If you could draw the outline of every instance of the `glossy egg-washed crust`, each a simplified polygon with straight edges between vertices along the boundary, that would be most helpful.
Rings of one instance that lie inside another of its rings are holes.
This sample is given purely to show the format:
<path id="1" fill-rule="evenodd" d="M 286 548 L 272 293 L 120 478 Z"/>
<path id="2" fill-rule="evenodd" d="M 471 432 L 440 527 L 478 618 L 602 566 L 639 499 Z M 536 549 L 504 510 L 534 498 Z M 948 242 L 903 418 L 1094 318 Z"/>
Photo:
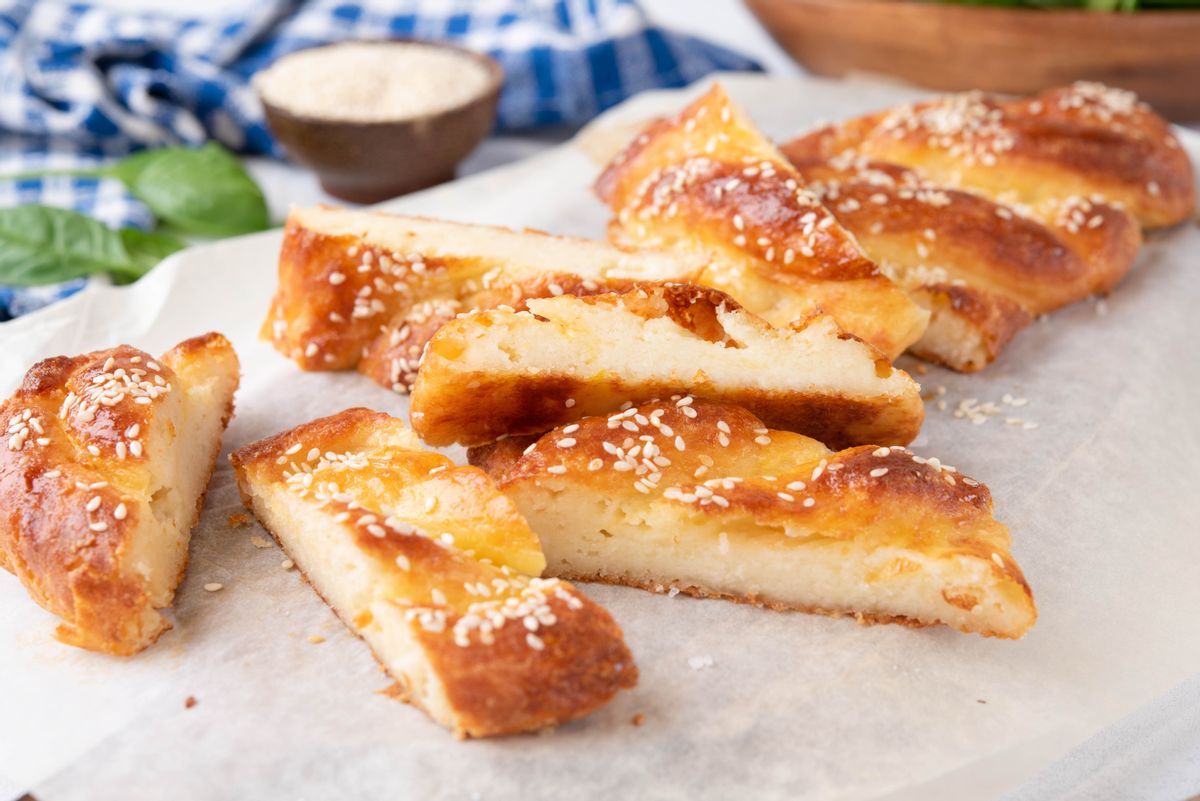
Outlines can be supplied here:
<path id="1" fill-rule="evenodd" d="M 973 92 L 902 106 L 814 130 L 784 144 L 782 150 L 793 160 L 836 157 L 849 151 L 873 159 L 910 166 L 940 184 L 973 190 L 1004 202 L 1014 200 L 1034 206 L 1048 198 L 1099 197 L 1128 211 L 1146 228 L 1166 227 L 1185 221 L 1195 209 L 1195 187 L 1191 162 L 1167 122 L 1129 92 L 1081 82 L 1022 99 L 1004 100 Z"/>
<path id="2" fill-rule="evenodd" d="M 420 328 L 441 318 L 445 308 L 470 309 L 468 298 L 497 282 L 528 279 L 533 271 L 477 254 L 454 255 L 453 242 L 448 242 L 442 255 L 432 255 L 417 247 L 395 250 L 383 247 L 365 234 L 329 233 L 305 225 L 307 211 L 299 210 L 288 218 L 278 263 L 278 285 L 259 335 L 305 370 L 349 370 L 366 358 L 362 371 L 386 386 L 409 382 L 388 379 L 398 373 L 402 379 L 408 363 L 420 357 L 410 344 L 400 348 L 393 334 L 407 325 Z M 487 234 L 527 237 L 528 247 L 535 250 L 543 239 L 561 245 L 595 246 L 593 242 L 527 229 L 518 232 L 498 227 L 437 222 L 441 225 L 461 227 L 464 235 Z M 670 260 L 660 254 L 649 254 L 646 261 L 639 263 L 640 254 L 622 254 L 609 266 L 617 270 L 662 270 L 666 261 L 671 261 L 672 279 L 685 279 L 701 265 L 694 260 Z M 591 265 L 597 274 L 607 273 L 609 267 L 599 263 Z M 405 218 L 424 222 L 423 218 L 395 217 L 396 224 L 403 225 Z M 365 217 L 378 212 L 364 212 L 363 230 L 371 223 Z M 678 261 L 678 275 L 672 271 Z"/>
<path id="3" fill-rule="evenodd" d="M 816 532 L 819 537 L 857 540 L 871 547 L 907 549 L 932 560 L 976 559 L 986 566 L 1007 601 L 1024 611 L 1028 625 L 1018 631 L 971 630 L 988 636 L 1020 637 L 1036 618 L 1031 590 L 1010 552 L 1011 540 L 1007 528 L 993 517 L 991 496 L 986 486 L 933 459 L 924 459 L 901 447 L 862 446 L 834 452 L 807 437 L 767 428 L 757 416 L 733 406 L 677 396 L 669 400 L 644 403 L 630 411 L 580 420 L 568 433 L 557 428 L 538 438 L 499 442 L 471 449 L 469 459 L 495 477 L 501 490 L 515 493 L 526 483 L 560 486 L 575 483 L 598 495 L 626 499 L 632 504 L 667 504 L 679 514 L 679 536 L 686 536 L 688 517 L 714 516 L 734 527 L 748 520 L 764 527 L 762 536 L 777 537 L 777 525 L 788 522 Z M 636 469 L 617 470 L 613 448 L 645 447 L 646 435 L 657 448 L 659 461 L 649 464 L 643 457 Z M 895 622 L 918 627 L 927 622 L 843 609 L 805 608 L 809 612 L 836 615 L 853 614 L 865 622 Z M 707 480 L 723 500 L 722 504 L 678 497 L 693 492 Z M 793 607 L 753 594 L 727 598 L 783 609 Z M 969 611 L 979 599 L 942 593 L 945 602 Z M 637 420 L 637 432 L 612 425 L 613 421 Z M 681 591 L 703 596 L 700 588 L 679 585 Z M 736 475 L 738 483 L 722 486 L 717 480 Z M 572 576 L 587 581 L 613 580 L 602 576 Z M 789 483 L 802 480 L 804 488 L 787 491 Z M 575 442 L 567 448 L 558 444 L 568 436 Z M 803 538 L 782 540 L 802 545 Z M 645 483 L 657 471 L 658 482 Z M 912 568 L 894 564 L 896 571 Z"/>
<path id="4" fill-rule="evenodd" d="M 622 247 L 657 247 L 703 252 L 711 261 L 698 280 L 730 293 L 752 311 L 779 327 L 819 310 L 831 314 L 843 328 L 893 358 L 920 336 L 928 317 L 866 257 L 853 238 L 804 186 L 796 170 L 752 124 L 718 84 L 677 116 L 652 123 L 605 170 L 595 184 L 595 192 L 615 213 L 609 228 L 610 239 Z"/>
<path id="5" fill-rule="evenodd" d="M 505 581 L 524 587 L 545 565 L 536 536 L 488 476 L 476 468 L 457 466 L 440 454 L 415 448 L 403 423 L 382 413 L 355 407 L 243 447 L 231 456 L 246 507 L 255 512 L 250 487 L 288 483 L 287 476 L 312 470 L 317 484 L 334 476 L 347 497 L 321 498 L 297 492 L 297 503 L 320 503 L 323 514 L 348 516 L 341 526 L 356 548 L 377 562 L 392 583 L 387 589 L 404 608 L 441 610 L 446 624 L 440 632 L 410 623 L 449 701 L 455 719 L 443 722 L 461 736 L 477 737 L 534 730 L 581 717 L 606 703 L 618 690 L 636 685 L 637 671 L 620 629 L 608 612 L 565 582 L 552 582 L 547 605 L 557 621 L 536 630 L 545 648 L 536 651 L 527 644 L 527 629 L 516 619 L 497 629 L 489 645 L 472 636 L 467 647 L 456 643 L 452 630 L 470 605 L 481 600 L 464 589 L 465 583 Z M 361 453 L 368 461 L 362 468 L 329 472 L 307 458 L 311 448 L 323 453 Z M 402 529 L 363 526 L 363 515 L 385 520 L 380 504 L 386 497 L 393 515 L 407 526 Z M 342 621 L 357 635 L 373 622 L 369 615 Z M 405 686 L 405 676 L 393 676 L 401 686 L 398 696 L 416 704 L 420 699 Z M 434 587 L 445 595 L 445 604 L 428 601 Z M 453 546 L 437 539 L 437 532 L 453 531 Z M 407 558 L 409 570 L 397 568 L 397 557 Z M 432 511 L 425 506 L 429 498 L 439 499 Z"/>
<path id="6" fill-rule="evenodd" d="M 846 158 L 797 160 L 795 165 L 809 187 L 877 262 L 896 266 L 898 283 L 909 288 L 930 283 L 927 273 L 943 273 L 941 280 L 955 280 L 1007 296 L 1035 315 L 1049 312 L 1094 293 L 1110 291 L 1126 274 L 1140 246 L 1140 230 L 1131 216 L 1105 203 L 1076 198 L 1035 209 L 1014 209 L 975 194 L 939 187 L 921 179 L 915 171 L 897 165 Z M 1041 214 L 1046 224 L 1031 216 Z"/>
<path id="7" fill-rule="evenodd" d="M 655 384 L 616 375 L 584 376 L 574 373 L 572 365 L 539 374 L 470 372 L 455 367 L 455 358 L 472 339 L 472 331 L 498 324 L 545 323 L 547 336 L 559 335 L 560 325 L 526 313 L 498 310 L 479 312 L 447 323 L 435 335 L 423 360 L 410 404 L 414 430 L 433 445 L 478 445 L 506 436 L 538 433 L 587 415 L 603 413 L 622 404 L 684 391 L 748 408 L 775 427 L 799 431 L 839 447 L 865 441 L 910 442 L 917 434 L 925 416 L 916 384 L 876 350 L 839 329 L 828 316 L 820 315 L 795 322 L 788 331 L 776 331 L 720 291 L 691 284 L 645 284 L 626 292 L 583 297 L 584 303 L 617 305 L 644 319 L 668 318 L 694 335 L 712 342 L 725 341 L 727 336 L 717 317 L 718 310 L 739 315 L 765 333 L 781 336 L 798 336 L 808 327 L 824 331 L 824 336 L 860 351 L 855 357 L 872 361 L 876 377 L 887 380 L 899 374 L 904 386 L 899 393 L 844 395 L 831 388 L 808 390 L 773 389 L 759 386 L 721 386 L 709 378 L 701 365 L 687 365 L 696 371 Z"/>
<path id="8" fill-rule="evenodd" d="M 503 307 L 518 311 L 527 311 L 526 300 L 564 295 L 584 296 L 626 291 L 638 285 L 636 281 L 617 279 L 591 279 L 568 273 L 548 273 L 510 280 L 501 279 L 495 284 L 465 297 L 462 301 L 430 301 L 417 305 L 397 323 L 387 327 L 381 336 L 375 339 L 358 365 L 358 370 L 381 385 L 402 393 L 410 392 L 416 380 L 421 358 L 427 345 L 439 328 L 466 310 L 483 310 Z"/>
<path id="9" fill-rule="evenodd" d="M 198 359 L 234 359 L 232 347 L 221 334 L 212 333 L 182 342 L 158 359 L 127 345 L 73 357 L 57 356 L 33 365 L 15 394 L 0 406 L 0 418 L 9 433 L 0 449 L 0 565 L 17 576 L 37 603 L 64 620 L 55 633 L 65 643 L 113 655 L 131 655 L 151 645 L 171 625 L 153 610 L 142 577 L 123 570 L 123 558 L 144 508 L 141 496 L 148 482 L 146 454 L 130 452 L 131 443 L 143 439 L 155 426 L 159 401 L 166 393 L 183 391 L 176 371 Z M 149 403 L 136 403 L 131 393 L 112 406 L 86 402 L 96 377 L 122 371 L 148 387 L 167 388 Z M 18 420 L 31 427 L 19 445 L 12 437 Z M 227 423 L 233 412 L 232 398 L 221 421 Z M 95 497 L 101 499 L 96 509 L 87 509 Z M 197 500 L 197 515 L 204 502 L 203 492 Z M 185 564 L 171 586 L 182 580 Z M 126 513 L 119 518 L 116 510 L 123 505 Z M 127 436 L 136 424 L 139 435 Z M 66 404 L 72 393 L 77 400 Z"/>

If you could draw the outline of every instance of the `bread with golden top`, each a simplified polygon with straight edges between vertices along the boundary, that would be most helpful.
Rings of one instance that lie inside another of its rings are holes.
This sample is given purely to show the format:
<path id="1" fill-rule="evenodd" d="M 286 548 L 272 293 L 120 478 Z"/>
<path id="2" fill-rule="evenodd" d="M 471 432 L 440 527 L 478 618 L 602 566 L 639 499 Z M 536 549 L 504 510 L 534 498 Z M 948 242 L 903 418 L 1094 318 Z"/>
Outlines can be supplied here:
<path id="1" fill-rule="evenodd" d="M 794 164 L 806 183 L 881 268 L 931 313 L 931 322 L 921 339 L 909 349 L 917 355 L 962 371 L 978 370 L 990 363 L 1032 316 L 1049 312 L 1093 294 L 1111 291 L 1130 269 L 1141 242 L 1140 230 L 1134 218 L 1113 206 L 1081 198 L 1044 200 L 1038 208 L 999 204 L 980 195 L 938 186 L 901 166 L 845 155 L 830 159 L 798 159 Z"/>
<path id="2" fill-rule="evenodd" d="M 829 315 L 814 316 L 790 328 L 774 328 L 717 290 L 685 284 L 644 284 L 628 292 L 581 297 L 566 295 L 525 301 L 529 311 L 494 310 L 474 312 L 446 323 L 431 339 L 410 400 L 413 428 L 432 445 L 477 445 L 507 436 L 542 432 L 582 417 L 615 410 L 622 404 L 683 391 L 744 406 L 779 428 L 800 431 L 839 446 L 864 442 L 908 443 L 917 435 L 924 416 L 917 384 L 872 347 L 841 331 Z"/>
<path id="3" fill-rule="evenodd" d="M 425 449 L 402 421 L 365 409 L 350 409 L 246 446 L 231 456 L 244 502 L 348 627 L 365 640 L 406 699 L 460 736 L 478 737 L 541 729 L 586 715 L 637 682 L 637 671 L 619 628 L 608 613 L 563 580 L 538 578 L 546 564 L 538 540 L 522 517 L 486 474 Z"/>
<path id="4" fill-rule="evenodd" d="M 73 357 L 54 357 L 32 366 L 15 394 L 0 406 L 6 434 L 0 449 L 0 565 L 18 577 L 36 602 L 63 620 L 55 635 L 65 643 L 121 657 L 144 650 L 172 625 L 159 610 L 169 606 L 186 568 L 190 531 L 197 522 L 239 381 L 237 357 L 228 341 L 218 333 L 183 341 L 158 359 L 127 345 Z"/>
<path id="5" fill-rule="evenodd" d="M 974 91 L 901 106 L 810 131 L 783 145 L 783 152 L 793 160 L 836 157 L 848 152 L 875 160 L 908 166 L 939 185 L 975 191 L 1001 203 L 1018 203 L 1033 207 L 1080 198 L 1107 203 L 1127 210 L 1146 229 L 1176 225 L 1191 216 L 1195 208 L 1195 187 L 1191 162 L 1167 122 L 1132 93 L 1089 82 L 1080 82 L 1026 98 L 1005 100 Z"/>
<path id="6" fill-rule="evenodd" d="M 596 183 L 596 192 L 616 215 L 609 226 L 609 238 L 620 247 L 670 248 L 673 252 L 691 252 L 710 262 L 697 281 L 729 293 L 748 309 L 780 328 L 819 311 L 827 312 L 845 329 L 893 359 L 919 338 L 928 322 L 928 314 L 876 267 L 850 235 L 807 189 L 793 167 L 717 85 L 673 118 L 653 123 L 607 167 Z"/>
<path id="7" fill-rule="evenodd" d="M 590 417 L 554 430 L 527 444 L 510 440 L 471 450 L 469 458 L 486 469 L 529 522 L 543 544 L 550 575 L 722 598 L 768 606 L 917 626 L 944 624 L 962 631 L 1019 639 L 1036 622 L 1036 611 L 1029 587 L 1011 554 L 1009 532 L 994 516 L 988 488 L 933 458 L 925 459 L 899 446 L 864 446 L 833 452 L 811 438 L 770 428 L 744 408 L 698 400 L 689 395 L 643 404 L 611 415 Z"/>
<path id="8" fill-rule="evenodd" d="M 305 370 L 340 370 L 354 368 L 382 336 L 385 342 L 415 314 L 422 320 L 422 304 L 455 304 L 497 282 L 519 280 L 546 273 L 569 273 L 583 278 L 628 277 L 649 280 L 682 280 L 699 270 L 702 262 L 660 253 L 625 253 L 600 242 L 541 233 L 380 213 L 317 207 L 293 209 L 287 222 L 279 260 L 277 289 L 260 335 Z M 383 372 L 378 362 L 365 367 L 373 377 Z"/>

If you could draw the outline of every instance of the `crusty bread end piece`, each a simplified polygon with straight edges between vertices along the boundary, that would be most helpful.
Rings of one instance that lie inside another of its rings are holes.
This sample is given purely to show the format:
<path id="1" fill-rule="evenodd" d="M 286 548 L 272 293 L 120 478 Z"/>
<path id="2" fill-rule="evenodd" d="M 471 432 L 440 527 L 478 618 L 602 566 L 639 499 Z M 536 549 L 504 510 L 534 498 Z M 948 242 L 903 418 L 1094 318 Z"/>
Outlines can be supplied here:
<path id="1" fill-rule="evenodd" d="M 0 519 L 0 565 L 17 575 L 36 602 L 63 619 L 56 636 L 65 643 L 114 655 L 130 655 L 146 648 L 172 626 L 159 610 L 169 606 L 185 571 L 190 533 L 198 519 L 238 384 L 238 360 L 229 342 L 219 334 L 210 334 L 182 342 L 158 360 L 128 345 L 75 357 L 55 357 L 31 367 L 18 391 L 0 407 L 8 439 L 0 449 L 0 493 L 6 513 Z"/>
<path id="2" fill-rule="evenodd" d="M 607 702 L 618 690 L 636 684 L 637 671 L 617 625 L 606 611 L 561 580 L 537 578 L 545 563 L 537 538 L 510 502 L 481 470 L 454 465 L 447 457 L 425 450 L 401 421 L 367 409 L 351 409 L 243 447 L 231 457 L 245 503 L 345 624 L 368 643 L 383 668 L 399 683 L 402 696 L 458 735 L 476 737 L 535 730 L 581 717 Z"/>

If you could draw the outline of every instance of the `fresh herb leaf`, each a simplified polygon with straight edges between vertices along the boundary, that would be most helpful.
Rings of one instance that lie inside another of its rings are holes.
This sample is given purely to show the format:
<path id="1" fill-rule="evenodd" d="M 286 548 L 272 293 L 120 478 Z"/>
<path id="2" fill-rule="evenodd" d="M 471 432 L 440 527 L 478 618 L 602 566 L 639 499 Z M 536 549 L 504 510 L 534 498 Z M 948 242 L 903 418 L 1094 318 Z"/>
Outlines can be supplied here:
<path id="1" fill-rule="evenodd" d="M 214 142 L 199 148 L 172 147 L 143 151 L 107 168 L 106 173 L 121 180 L 135 197 L 144 202 L 157 217 L 184 232 L 219 237 L 264 230 L 269 224 L 267 205 L 262 192 L 233 155 Z"/>
<path id="2" fill-rule="evenodd" d="M 168 243 L 179 245 L 160 235 L 134 232 L 129 229 L 113 230 L 94 219 L 73 211 L 37 205 L 0 209 L 0 284 L 30 286 L 59 282 L 90 275 L 108 273 L 121 282 L 136 280 L 156 264 L 167 253 Z"/>
<path id="3" fill-rule="evenodd" d="M 266 229 L 269 224 L 268 209 L 261 190 L 234 156 L 218 144 L 210 143 L 198 148 L 173 146 L 139 152 L 107 167 L 34 171 L 0 177 L 5 180 L 17 180 L 60 175 L 115 178 L 123 182 L 129 191 L 149 208 L 157 218 L 183 233 L 219 237 L 248 233 Z"/>
<path id="4" fill-rule="evenodd" d="M 124 228 L 119 230 L 122 242 L 131 261 L 143 274 L 159 264 L 162 260 L 185 247 L 184 243 L 159 232 L 147 232 L 131 228 Z M 120 283 L 122 276 L 114 276 Z"/>

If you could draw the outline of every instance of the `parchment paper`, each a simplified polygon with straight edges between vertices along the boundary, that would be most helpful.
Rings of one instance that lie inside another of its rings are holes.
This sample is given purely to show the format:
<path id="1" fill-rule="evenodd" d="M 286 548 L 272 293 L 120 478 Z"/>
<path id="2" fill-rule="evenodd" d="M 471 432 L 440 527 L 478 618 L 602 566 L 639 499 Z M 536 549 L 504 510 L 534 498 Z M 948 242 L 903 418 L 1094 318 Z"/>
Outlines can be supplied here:
<path id="1" fill-rule="evenodd" d="M 362 643 L 345 630 L 274 548 L 254 547 L 257 526 L 235 528 L 228 518 L 242 510 L 224 458 L 214 478 L 174 611 L 175 629 L 136 659 L 105 658 L 59 644 L 50 637 L 54 623 L 8 574 L 0 574 L 0 789 L 31 790 L 43 801 L 66 799 L 572 798 L 986 799 L 1032 774 L 1111 721 L 1143 705 L 1200 670 L 1200 557 L 1195 506 L 1200 450 L 1195 398 L 1200 376 L 1191 336 L 1200 302 L 1200 229 L 1190 223 L 1148 242 L 1131 277 L 1105 304 L 1088 300 L 1032 326 L 983 375 L 961 376 L 934 368 L 918 378 L 929 392 L 945 386 L 946 412 L 932 404 L 917 448 L 989 483 L 1039 605 L 1040 622 L 1023 641 L 996 641 L 940 629 L 911 630 L 600 586 L 585 586 L 622 624 L 641 671 L 640 685 L 594 715 L 549 734 L 459 743 L 417 711 L 377 693 L 389 684 Z M 187 250 L 129 290 L 97 287 L 37 315 L 0 327 L 0 389 L 7 393 L 36 358 L 129 342 L 156 353 L 182 338 L 215 328 L 231 337 L 242 359 L 244 378 L 224 450 L 356 403 L 404 415 L 407 401 L 353 374 L 304 374 L 254 336 L 273 288 L 279 233 L 273 232 Z M 535 159 L 390 204 L 409 212 L 601 237 L 606 213 L 587 191 L 597 166 L 570 144 Z M 872 84 L 735 77 L 725 83 L 770 135 L 782 138 L 804 126 L 909 99 L 913 93 Z M 685 96 L 666 93 L 641 97 L 596 124 L 603 126 L 676 110 Z M 961 399 L 1000 402 L 1006 393 L 1029 403 L 978 425 L 952 415 Z M 1038 423 L 1038 428 L 1004 424 L 1004 415 Z M 1188 135 L 1192 158 L 1200 162 L 1200 138 Z"/>

